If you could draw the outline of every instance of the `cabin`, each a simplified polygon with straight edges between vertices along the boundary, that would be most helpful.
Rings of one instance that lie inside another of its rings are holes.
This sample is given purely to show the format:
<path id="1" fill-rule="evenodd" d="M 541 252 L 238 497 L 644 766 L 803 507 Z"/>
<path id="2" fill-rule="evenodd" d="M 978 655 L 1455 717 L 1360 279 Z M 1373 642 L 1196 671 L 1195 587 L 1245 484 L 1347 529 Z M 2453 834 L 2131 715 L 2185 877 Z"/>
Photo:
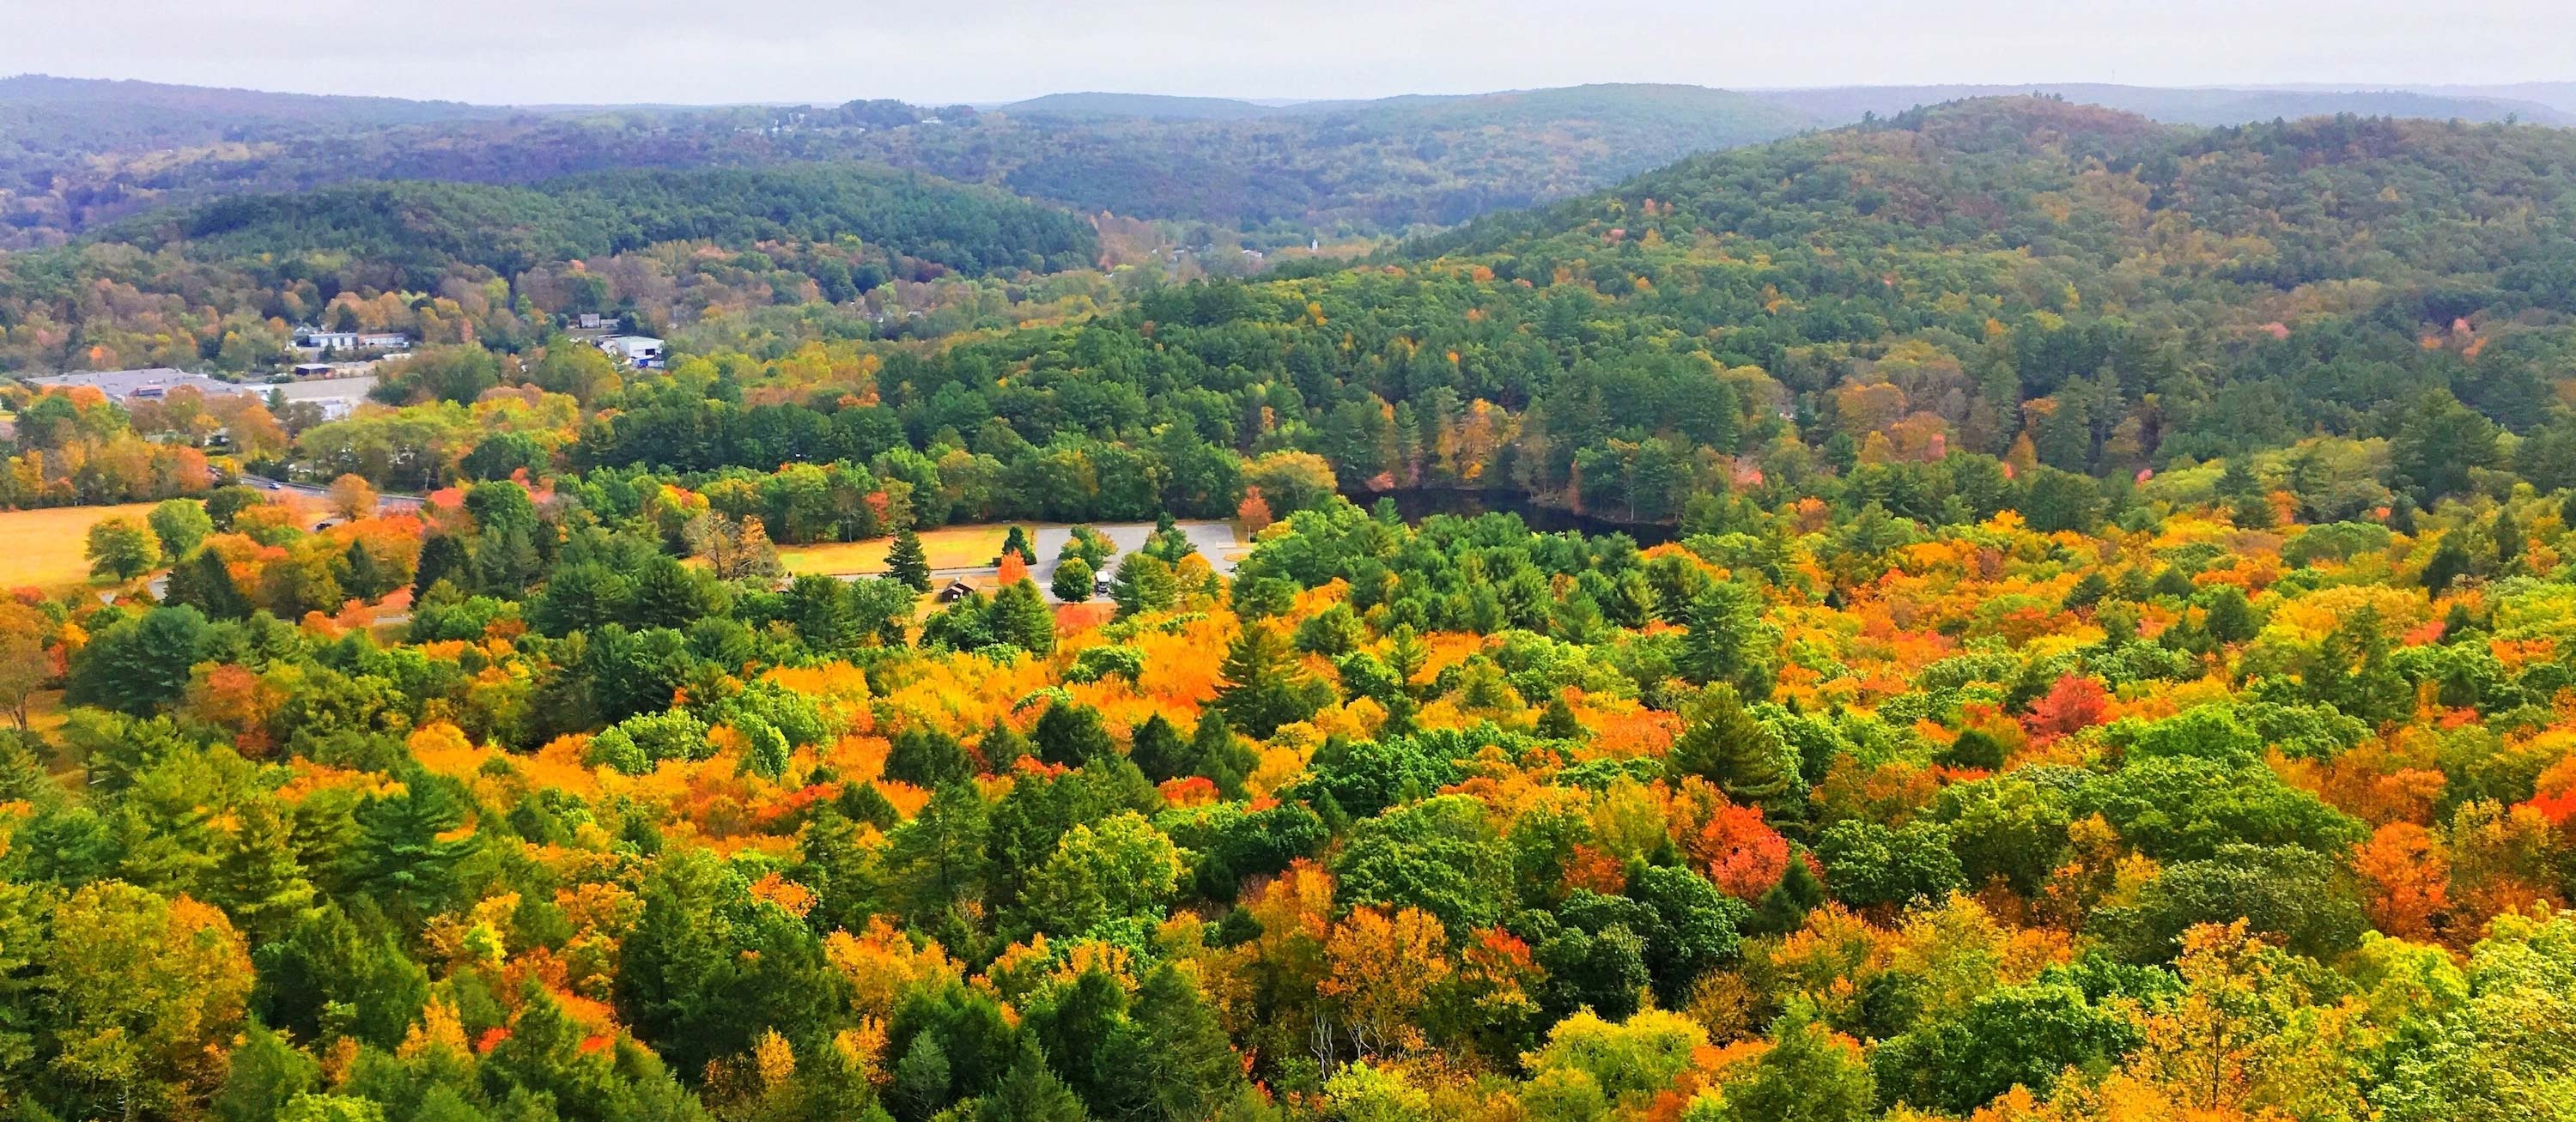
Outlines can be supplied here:
<path id="1" fill-rule="evenodd" d="M 967 582 L 961 579 L 953 581 L 938 592 L 937 597 L 939 603 L 953 603 L 976 594 L 976 590 Z"/>

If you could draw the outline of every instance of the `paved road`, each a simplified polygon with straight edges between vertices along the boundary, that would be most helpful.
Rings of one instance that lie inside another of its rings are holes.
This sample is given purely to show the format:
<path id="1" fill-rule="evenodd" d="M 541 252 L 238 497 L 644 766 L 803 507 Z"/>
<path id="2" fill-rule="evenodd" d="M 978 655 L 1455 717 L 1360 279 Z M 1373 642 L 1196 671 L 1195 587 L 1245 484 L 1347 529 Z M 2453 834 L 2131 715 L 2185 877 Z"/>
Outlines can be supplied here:
<path id="1" fill-rule="evenodd" d="M 327 487 L 299 483 L 283 482 L 255 475 L 245 475 L 239 478 L 242 484 L 274 493 L 288 493 L 320 499 L 328 497 Z M 419 496 L 389 493 L 379 493 L 379 512 L 396 512 L 418 510 L 425 501 Z"/>

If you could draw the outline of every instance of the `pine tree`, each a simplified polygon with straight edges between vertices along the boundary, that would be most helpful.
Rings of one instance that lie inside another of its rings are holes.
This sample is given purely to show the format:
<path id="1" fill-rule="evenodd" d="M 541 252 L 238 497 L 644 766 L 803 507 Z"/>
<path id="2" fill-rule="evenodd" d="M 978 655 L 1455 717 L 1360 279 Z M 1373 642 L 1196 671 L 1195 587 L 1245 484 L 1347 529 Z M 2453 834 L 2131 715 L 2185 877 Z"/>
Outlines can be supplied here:
<path id="1" fill-rule="evenodd" d="M 353 880 L 375 898 L 398 923 L 416 924 L 448 907 L 463 886 L 460 867 L 478 846 L 479 835 L 448 836 L 465 822 L 465 813 L 450 781 L 414 766 L 401 775 L 402 793 L 374 798 L 359 808 L 355 817 L 363 836 L 354 857 Z"/>
<path id="2" fill-rule="evenodd" d="M 352 543 L 340 560 L 336 577 L 344 593 L 370 604 L 392 590 L 398 583 L 394 574 L 376 559 L 363 539 Z"/>
<path id="3" fill-rule="evenodd" d="M 1034 563 L 1035 553 L 1025 527 L 1016 524 L 1008 527 L 1003 545 L 994 560 L 994 564 L 999 565 L 1004 555 L 1017 554 L 1024 563 Z"/>
<path id="4" fill-rule="evenodd" d="M 641 628 L 656 627 L 682 629 L 712 613 L 711 595 L 695 573 L 674 557 L 658 556 L 645 564 L 641 573 L 637 574 L 627 613 L 631 625 Z"/>
<path id="5" fill-rule="evenodd" d="M 1119 563 L 1113 582 L 1113 598 L 1118 605 L 1120 617 L 1168 611 L 1178 603 L 1179 589 L 1176 578 L 1169 564 L 1148 553 L 1127 554 Z"/>
<path id="6" fill-rule="evenodd" d="M 1059 700 L 1048 707 L 1032 728 L 1030 738 L 1040 759 L 1049 764 L 1077 767 L 1115 755 L 1115 745 L 1098 711 L 1090 706 Z"/>
<path id="7" fill-rule="evenodd" d="M 1116 1080 L 1106 1090 L 1127 1117 L 1209 1119 L 1242 1089 L 1244 1068 L 1222 1025 L 1197 988 L 1179 969 L 1167 963 L 1153 969 L 1140 985 L 1130 1014 L 1106 1048 Z"/>
<path id="8" fill-rule="evenodd" d="M 1685 729 L 1672 748 L 1666 763 L 1676 776 L 1697 775 L 1718 785 L 1734 803 L 1761 807 L 1773 818 L 1799 819 L 1804 808 L 1805 785 L 1799 774 L 1797 756 L 1778 736 L 1747 712 L 1733 688 L 1720 682 L 1706 687 L 1684 706 Z"/>
<path id="9" fill-rule="evenodd" d="M 1159 713 L 1154 713 L 1132 730 L 1129 758 L 1150 778 L 1158 782 L 1169 780 L 1189 773 L 1191 762 L 1188 745 L 1171 722 Z"/>
<path id="10" fill-rule="evenodd" d="M 919 536 L 908 524 L 897 531 L 889 550 L 885 576 L 913 589 L 916 593 L 927 592 L 931 586 L 931 574 L 925 550 Z"/>
<path id="11" fill-rule="evenodd" d="M 424 538 L 420 555 L 416 565 L 413 588 L 416 601 L 426 597 L 429 589 L 442 579 L 461 582 L 469 561 L 468 552 L 463 542 L 454 534 L 434 533 Z"/>
<path id="12" fill-rule="evenodd" d="M 1726 683 L 1740 696 L 1757 701 L 1768 698 L 1773 686 L 1776 632 L 1761 620 L 1759 595 L 1741 583 L 1721 582 L 1710 585 L 1690 601 L 1681 661 L 1685 674 L 1695 683 Z"/>
<path id="13" fill-rule="evenodd" d="M 234 580 L 224 559 L 211 549 L 201 549 L 172 570 L 163 597 L 164 604 L 194 606 L 209 619 L 220 620 L 248 619 L 253 608 Z"/>
<path id="14" fill-rule="evenodd" d="M 989 864 L 985 851 L 990 822 L 987 806 L 972 784 L 960 782 L 942 785 L 915 818 L 892 832 L 884 861 L 890 884 L 905 915 L 919 926 L 928 927 L 931 921 L 960 906 L 983 900 Z"/>
<path id="15" fill-rule="evenodd" d="M 204 891 L 209 901 L 225 909 L 251 946 L 283 936 L 298 912 L 312 903 L 315 887 L 305 880 L 296 857 L 292 823 L 280 816 L 271 802 L 263 798 L 246 803 L 236 814 L 237 824 L 220 838 Z"/>
<path id="16" fill-rule="evenodd" d="M 994 1087 L 976 1100 L 971 1122 L 1088 1122 L 1091 1116 L 1071 1090 L 1049 1070 L 1034 1043 L 1025 1042 L 1015 1059 Z M 901 1070 L 898 1066 L 898 1086 L 901 1086 Z"/>
<path id="17" fill-rule="evenodd" d="M 1204 709 L 1193 733 L 1188 751 L 1192 773 L 1211 780 L 1227 799 L 1242 798 L 1244 780 L 1258 761 L 1257 754 L 1234 735 L 1222 711 L 1214 707 Z"/>
<path id="18" fill-rule="evenodd" d="M 2473 569 L 2473 561 L 2467 549 L 2460 544 L 2461 533 L 2456 531 L 2444 534 L 2422 572 L 2422 583 L 2430 595 L 2438 596 L 2460 577 L 2468 574 Z"/>
<path id="19" fill-rule="evenodd" d="M 1585 731 L 1568 702 L 1559 694 L 1551 698 L 1536 723 L 1535 730 L 1540 736 L 1555 739 L 1576 739 L 1584 736 Z"/>
<path id="20" fill-rule="evenodd" d="M 1042 656 L 1052 653 L 1056 645 L 1054 614 L 1033 582 L 1024 579 L 1000 589 L 993 600 L 991 615 L 996 639 Z"/>
<path id="21" fill-rule="evenodd" d="M 1305 678 L 1296 671 L 1294 648 L 1274 628 L 1258 623 L 1244 627 L 1229 648 L 1221 667 L 1221 680 L 1216 705 L 1231 723 L 1257 739 L 1268 738 L 1281 725 L 1305 719 L 1319 708 Z"/>

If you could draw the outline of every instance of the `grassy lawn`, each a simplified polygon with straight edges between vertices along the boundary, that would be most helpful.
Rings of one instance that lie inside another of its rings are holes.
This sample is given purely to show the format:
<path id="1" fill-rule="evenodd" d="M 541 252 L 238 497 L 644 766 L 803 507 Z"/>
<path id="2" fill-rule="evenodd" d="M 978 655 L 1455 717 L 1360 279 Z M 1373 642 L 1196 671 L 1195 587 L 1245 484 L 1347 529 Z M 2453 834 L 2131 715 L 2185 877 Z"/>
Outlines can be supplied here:
<path id="1" fill-rule="evenodd" d="M 891 537 L 866 541 L 779 547 L 780 560 L 791 574 L 874 574 L 884 570 Z M 934 569 L 959 568 L 988 565 L 999 552 L 1010 524 L 944 526 L 921 534 L 929 565 Z M 1032 532 L 1048 524 L 1024 523 Z"/>
<path id="2" fill-rule="evenodd" d="M 51 590 L 87 582 L 90 568 L 84 554 L 86 535 L 92 524 L 121 515 L 141 522 L 155 504 L 140 503 L 115 506 L 67 507 L 0 512 L 0 588 L 34 586 Z"/>

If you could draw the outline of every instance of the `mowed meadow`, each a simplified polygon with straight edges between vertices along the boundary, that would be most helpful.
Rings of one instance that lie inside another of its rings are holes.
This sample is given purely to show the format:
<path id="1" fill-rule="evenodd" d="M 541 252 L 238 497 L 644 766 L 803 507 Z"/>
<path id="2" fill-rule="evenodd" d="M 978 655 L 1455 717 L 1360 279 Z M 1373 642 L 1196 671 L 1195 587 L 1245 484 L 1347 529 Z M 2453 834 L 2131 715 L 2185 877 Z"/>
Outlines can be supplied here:
<path id="1" fill-rule="evenodd" d="M 49 591 L 87 582 L 91 566 L 84 554 L 84 543 L 92 525 L 120 516 L 141 523 L 155 503 L 135 503 L 111 506 L 48 508 L 0 512 L 0 588 L 32 587 Z"/>

